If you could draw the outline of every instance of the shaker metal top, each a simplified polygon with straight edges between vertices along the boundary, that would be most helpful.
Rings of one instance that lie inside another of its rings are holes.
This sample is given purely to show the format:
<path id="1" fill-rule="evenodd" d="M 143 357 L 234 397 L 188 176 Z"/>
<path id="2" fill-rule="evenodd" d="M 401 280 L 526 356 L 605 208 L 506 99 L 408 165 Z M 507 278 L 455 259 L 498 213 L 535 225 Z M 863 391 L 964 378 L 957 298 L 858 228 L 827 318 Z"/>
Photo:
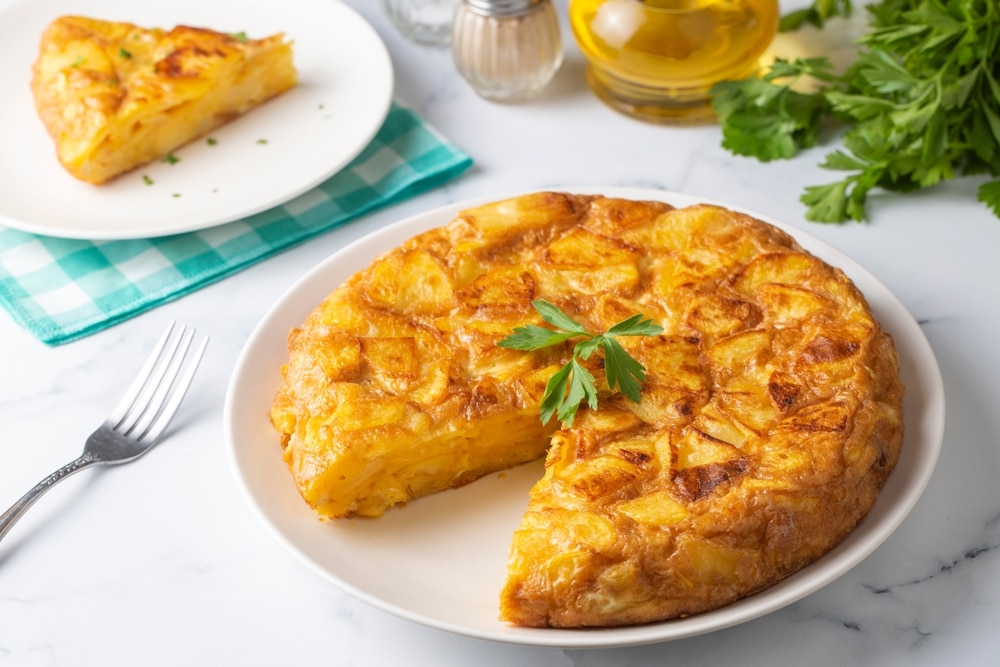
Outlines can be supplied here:
<path id="1" fill-rule="evenodd" d="M 541 3 L 544 0 L 465 0 L 468 7 L 477 13 L 486 16 L 512 16 L 524 13 L 528 11 L 534 6 Z"/>

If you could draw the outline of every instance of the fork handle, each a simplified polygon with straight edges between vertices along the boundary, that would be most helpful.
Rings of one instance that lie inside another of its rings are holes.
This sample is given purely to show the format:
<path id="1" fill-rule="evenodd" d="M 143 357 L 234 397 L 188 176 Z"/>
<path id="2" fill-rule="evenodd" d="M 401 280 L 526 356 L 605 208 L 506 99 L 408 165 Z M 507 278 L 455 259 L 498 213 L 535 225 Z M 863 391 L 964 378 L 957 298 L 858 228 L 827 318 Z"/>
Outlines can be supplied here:
<path id="1" fill-rule="evenodd" d="M 58 482 L 73 474 L 101 461 L 90 453 L 85 453 L 77 459 L 63 466 L 39 482 L 0 516 L 0 540 L 4 537 L 10 529 L 36 500 Z"/>

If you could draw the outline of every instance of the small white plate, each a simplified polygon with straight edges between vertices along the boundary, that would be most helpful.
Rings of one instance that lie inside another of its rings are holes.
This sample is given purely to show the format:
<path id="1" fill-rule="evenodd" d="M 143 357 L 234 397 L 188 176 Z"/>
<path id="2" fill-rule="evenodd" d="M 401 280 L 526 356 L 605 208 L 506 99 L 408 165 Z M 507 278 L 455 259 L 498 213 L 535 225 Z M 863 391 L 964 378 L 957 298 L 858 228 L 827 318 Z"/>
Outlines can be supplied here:
<path id="1" fill-rule="evenodd" d="M 499 591 L 503 585 L 509 542 L 525 508 L 529 488 L 542 475 L 541 463 L 529 464 L 500 475 L 489 476 L 464 487 L 419 499 L 376 520 L 319 521 L 298 495 L 280 453 L 277 437 L 267 420 L 271 401 L 280 384 L 279 367 L 287 361 L 286 340 L 289 329 L 300 325 L 331 289 L 383 253 L 419 232 L 447 223 L 459 211 L 482 201 L 454 205 L 418 215 L 372 233 L 334 254 L 298 282 L 263 319 L 248 341 L 236 365 L 227 396 L 224 419 L 228 451 L 237 480 L 252 507 L 283 544 L 317 572 L 350 593 L 382 609 L 429 626 L 477 638 L 527 645 L 569 648 L 604 647 L 649 643 L 691 636 L 738 624 L 777 610 L 827 585 L 861 561 L 891 534 L 915 505 L 935 467 L 942 441 L 944 422 L 943 386 L 936 359 L 918 324 L 889 290 L 857 263 L 818 239 L 766 217 L 748 212 L 791 233 L 806 249 L 846 272 L 864 293 L 884 328 L 894 336 L 905 386 L 905 441 L 901 458 L 868 516 L 839 546 L 809 566 L 767 590 L 723 608 L 689 618 L 641 626 L 587 630 L 532 629 L 508 626 L 497 619 Z M 610 188 L 566 188 L 576 192 L 593 192 L 634 199 L 659 199 L 681 207 L 705 200 L 666 191 Z"/>
<path id="2" fill-rule="evenodd" d="M 338 0 L 180 0 L 124 3 L 119 0 L 21 0 L 0 5 L 0 90 L 4 91 L 0 114 L 0 224 L 39 234 L 92 240 L 154 237 L 204 228 L 242 218 L 284 202 L 326 180 L 357 156 L 382 126 L 392 99 L 393 71 L 388 52 L 374 29 L 358 14 Z M 29 84 L 42 30 L 53 20 L 65 13 L 168 29 L 180 24 L 246 34 L 255 39 L 282 31 L 292 42 L 299 85 L 212 133 L 216 145 L 200 139 L 175 152 L 178 163 L 153 162 L 100 187 L 76 180 L 59 165 L 52 142 L 36 114 Z"/>

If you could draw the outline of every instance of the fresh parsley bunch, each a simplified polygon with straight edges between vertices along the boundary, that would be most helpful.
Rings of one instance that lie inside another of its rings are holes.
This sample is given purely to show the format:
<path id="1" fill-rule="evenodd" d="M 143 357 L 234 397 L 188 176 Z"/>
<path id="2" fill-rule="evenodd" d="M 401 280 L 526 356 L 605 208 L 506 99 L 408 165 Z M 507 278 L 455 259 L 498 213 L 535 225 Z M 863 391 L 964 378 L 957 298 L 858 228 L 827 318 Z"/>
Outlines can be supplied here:
<path id="1" fill-rule="evenodd" d="M 531 351 L 553 346 L 578 337 L 585 337 L 574 346 L 572 358 L 548 380 L 539 409 L 543 424 L 547 422 L 555 415 L 570 427 L 580 404 L 585 400 L 591 409 L 597 409 L 597 391 L 594 377 L 581 362 L 587 360 L 598 349 L 603 350 L 605 375 L 609 387 L 613 390 L 617 387 L 621 393 L 634 402 L 640 401 L 641 384 L 646 380 L 644 367 L 626 351 L 616 339 L 617 336 L 655 336 L 664 329 L 639 313 L 614 325 L 604 334 L 592 334 L 552 303 L 539 299 L 531 303 L 545 322 L 555 326 L 555 330 L 533 325 L 516 327 L 512 333 L 497 343 L 501 347 L 518 350 Z"/>
<path id="2" fill-rule="evenodd" d="M 981 174 L 1000 177 L 1000 2 L 996 0 L 880 0 L 867 6 L 870 31 L 861 39 L 858 60 L 842 74 L 835 74 L 827 58 L 778 60 L 762 78 L 718 83 L 712 90 L 714 108 L 721 123 L 724 148 L 765 161 L 792 157 L 800 149 L 816 145 L 824 119 L 835 118 L 846 124 L 843 149 L 829 153 L 821 167 L 849 173 L 840 181 L 807 188 L 800 200 L 808 206 L 807 219 L 822 222 L 864 221 L 866 197 L 873 188 L 903 192 L 929 187 L 958 175 Z M 811 7 L 783 17 L 782 29 L 793 29 L 807 22 L 821 27 L 829 17 L 851 14 L 851 0 L 815 0 Z M 1000 218 L 1000 178 L 992 179 L 980 186 L 977 197 Z M 811 77 L 821 84 L 814 94 L 791 89 L 801 77 Z"/>

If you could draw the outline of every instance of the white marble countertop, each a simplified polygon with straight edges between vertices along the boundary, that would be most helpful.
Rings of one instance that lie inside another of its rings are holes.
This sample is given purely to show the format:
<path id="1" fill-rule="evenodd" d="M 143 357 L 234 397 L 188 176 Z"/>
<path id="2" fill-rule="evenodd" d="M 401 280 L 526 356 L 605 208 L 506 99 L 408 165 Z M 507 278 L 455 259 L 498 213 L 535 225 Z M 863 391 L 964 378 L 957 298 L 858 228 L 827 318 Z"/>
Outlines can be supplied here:
<path id="1" fill-rule="evenodd" d="M 0 542 L 0 665 L 226 665 L 318 664 L 355 665 L 613 665 L 636 664 L 763 665 L 1000 665 L 1000 521 L 1000 362 L 996 354 L 1000 325 L 1000 221 L 974 200 L 975 179 L 964 179 L 918 195 L 872 197 L 869 225 L 822 226 L 806 221 L 798 198 L 804 186 L 834 180 L 817 167 L 825 147 L 767 166 L 721 150 L 718 127 L 666 128 L 633 121 L 603 107 L 585 87 L 582 58 L 564 29 L 566 62 L 541 99 L 518 106 L 499 106 L 478 99 L 453 69 L 449 52 L 409 44 L 391 27 L 373 1 L 351 0 L 384 38 L 396 69 L 396 100 L 413 108 L 475 158 L 473 170 L 447 186 L 353 222 L 202 290 L 78 342 L 50 349 L 36 341 L 0 312 L 0 506 L 6 507 L 46 474 L 79 455 L 84 439 L 106 413 L 169 319 L 191 324 L 212 337 L 207 356 L 169 437 L 149 455 L 125 467 L 85 471 L 53 489 Z M 934 475 L 919 502 L 897 531 L 861 564 L 823 589 L 770 615 L 714 633 L 659 644 L 600 650 L 530 648 L 467 638 L 399 618 L 352 597 L 307 569 L 267 532 L 239 493 L 223 446 L 222 409 L 229 378 L 244 342 L 262 316 L 308 269 L 353 239 L 410 215 L 456 201 L 571 185 L 651 187 L 679 191 L 758 211 L 822 238 L 861 263 L 894 292 L 920 323 L 941 366 L 949 408 L 943 451 Z"/>

